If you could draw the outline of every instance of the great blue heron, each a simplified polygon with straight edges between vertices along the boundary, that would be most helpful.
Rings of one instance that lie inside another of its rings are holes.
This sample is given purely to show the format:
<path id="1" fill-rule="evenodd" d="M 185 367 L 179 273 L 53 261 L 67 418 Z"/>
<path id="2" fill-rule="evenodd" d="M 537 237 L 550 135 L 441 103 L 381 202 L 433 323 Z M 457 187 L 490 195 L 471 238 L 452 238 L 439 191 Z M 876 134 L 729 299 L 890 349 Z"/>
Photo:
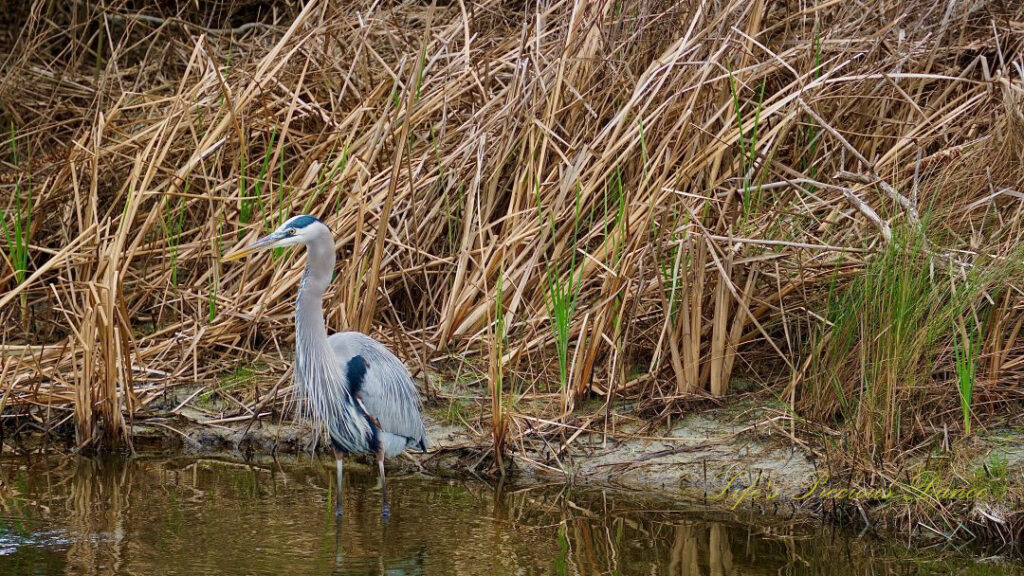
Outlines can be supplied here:
<path id="1" fill-rule="evenodd" d="M 255 252 L 277 247 L 306 245 L 307 261 L 299 289 L 295 314 L 296 344 L 294 372 L 297 395 L 301 411 L 310 418 L 318 434 L 326 430 L 336 457 L 337 491 L 336 515 L 342 515 L 343 454 L 370 453 L 376 455 L 382 492 L 382 515 L 389 515 L 383 458 L 398 455 L 409 447 L 427 452 L 428 444 L 420 412 L 419 395 L 404 364 L 379 342 L 359 332 L 341 332 L 328 337 L 323 312 L 323 295 L 331 280 L 335 262 L 335 248 L 332 234 L 326 225 L 313 216 L 299 215 L 288 220 L 275 231 L 252 244 L 225 255 L 223 261 L 236 260 Z"/>

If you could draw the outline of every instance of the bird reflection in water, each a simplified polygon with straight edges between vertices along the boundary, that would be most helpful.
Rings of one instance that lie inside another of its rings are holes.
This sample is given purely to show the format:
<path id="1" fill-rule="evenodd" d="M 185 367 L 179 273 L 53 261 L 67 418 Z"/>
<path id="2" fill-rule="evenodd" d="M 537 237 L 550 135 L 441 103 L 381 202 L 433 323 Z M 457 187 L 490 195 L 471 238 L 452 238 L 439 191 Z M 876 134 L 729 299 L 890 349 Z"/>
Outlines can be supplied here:
<path id="1" fill-rule="evenodd" d="M 383 552 L 379 550 L 377 555 L 359 560 L 350 560 L 346 566 L 344 559 L 344 541 L 340 521 L 335 526 L 335 564 L 332 576 L 367 576 L 371 575 L 392 576 L 423 576 L 425 572 L 425 565 L 426 549 L 421 547 L 402 558 L 385 558 Z M 387 524 L 382 524 L 381 543 L 386 542 Z M 385 550 L 388 544 L 383 544 Z"/>

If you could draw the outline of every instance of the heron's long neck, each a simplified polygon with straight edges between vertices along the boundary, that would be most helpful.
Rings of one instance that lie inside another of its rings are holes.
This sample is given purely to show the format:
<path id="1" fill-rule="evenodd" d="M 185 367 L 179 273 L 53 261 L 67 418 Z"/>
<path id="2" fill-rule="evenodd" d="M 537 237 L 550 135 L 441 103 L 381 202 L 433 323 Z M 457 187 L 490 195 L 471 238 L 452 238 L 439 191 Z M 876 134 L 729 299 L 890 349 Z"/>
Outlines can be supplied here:
<path id="1" fill-rule="evenodd" d="M 323 295 L 330 282 L 335 263 L 335 255 L 333 242 L 329 236 L 321 235 L 307 245 L 307 261 L 300 285 L 296 310 L 297 340 L 307 346 L 316 343 L 327 347 L 327 336 L 323 312 Z"/>
<path id="2" fill-rule="evenodd" d="M 323 294 L 330 283 L 335 261 L 333 239 L 326 233 L 307 244 L 307 262 L 300 286 L 296 310 L 296 341 L 295 372 L 298 396 L 305 400 L 305 411 L 315 419 L 324 422 L 341 406 L 351 403 L 346 383 L 328 342 L 323 310 Z"/>

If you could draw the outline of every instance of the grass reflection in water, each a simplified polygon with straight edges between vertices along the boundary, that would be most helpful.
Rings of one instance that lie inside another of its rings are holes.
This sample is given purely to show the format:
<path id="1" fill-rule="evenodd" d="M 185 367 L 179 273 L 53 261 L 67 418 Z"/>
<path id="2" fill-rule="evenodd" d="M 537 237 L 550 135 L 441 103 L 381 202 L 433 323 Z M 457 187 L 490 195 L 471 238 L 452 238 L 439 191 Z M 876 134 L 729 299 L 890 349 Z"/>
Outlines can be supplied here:
<path id="1" fill-rule="evenodd" d="M 846 574 L 1007 574 L 1020 569 L 1005 563 L 976 563 L 857 538 L 820 526 L 680 505 L 670 506 L 597 490 L 567 491 L 561 485 L 494 488 L 482 483 L 396 475 L 391 521 L 382 524 L 375 475 L 369 467 L 346 467 L 346 513 L 337 531 L 331 505 L 332 466 L 304 460 L 286 464 L 250 465 L 214 460 L 177 460 L 54 458 L 29 461 L 6 457 L 0 465 L 0 574 L 243 574 L 534 575 L 659 574 L 663 575 Z"/>

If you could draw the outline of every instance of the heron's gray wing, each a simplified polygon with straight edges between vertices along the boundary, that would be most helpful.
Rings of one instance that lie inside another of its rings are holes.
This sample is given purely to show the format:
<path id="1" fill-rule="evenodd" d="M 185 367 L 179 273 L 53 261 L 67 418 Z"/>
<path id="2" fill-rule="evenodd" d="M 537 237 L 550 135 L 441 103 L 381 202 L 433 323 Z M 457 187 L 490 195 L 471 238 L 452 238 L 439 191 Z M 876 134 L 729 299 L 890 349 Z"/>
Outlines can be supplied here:
<path id="1" fill-rule="evenodd" d="M 370 337 L 357 332 L 345 332 L 332 335 L 328 340 L 345 374 L 350 359 L 361 355 L 366 364 L 366 370 L 359 388 L 359 395 L 366 411 L 377 420 L 384 431 L 407 438 L 409 447 L 419 447 L 425 451 L 427 447 L 426 435 L 420 412 L 420 398 L 413 382 L 403 363 L 383 345 Z"/>

